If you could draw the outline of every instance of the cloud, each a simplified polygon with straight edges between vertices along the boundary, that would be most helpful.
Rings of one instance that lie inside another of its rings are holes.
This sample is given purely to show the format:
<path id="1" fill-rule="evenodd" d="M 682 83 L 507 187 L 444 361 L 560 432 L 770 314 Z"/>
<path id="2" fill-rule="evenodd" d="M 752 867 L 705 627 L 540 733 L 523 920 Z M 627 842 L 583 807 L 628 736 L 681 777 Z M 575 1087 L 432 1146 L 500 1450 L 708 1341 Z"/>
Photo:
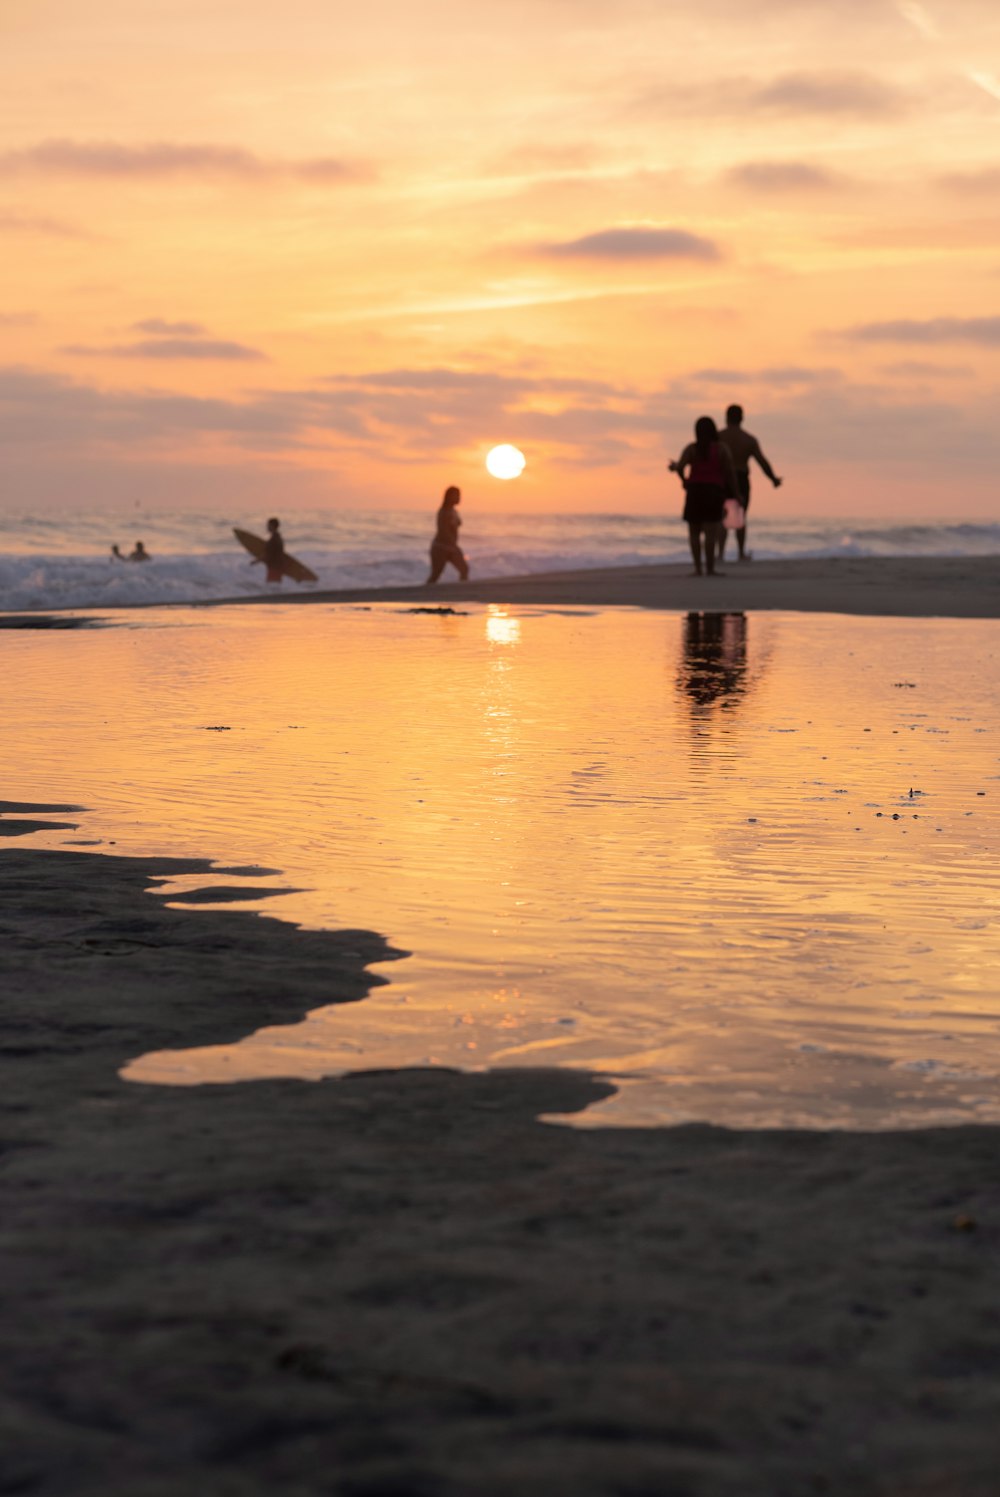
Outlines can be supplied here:
<path id="1" fill-rule="evenodd" d="M 733 185 L 759 191 L 793 192 L 819 190 L 825 191 L 844 185 L 845 180 L 823 168 L 796 161 L 758 161 L 744 163 L 730 169 L 725 175 L 725 180 Z"/>
<path id="2" fill-rule="evenodd" d="M 483 167 L 486 175 L 504 177 L 547 176 L 554 174 L 590 172 L 599 158 L 597 149 L 590 143 L 547 144 L 541 141 L 525 143 L 506 152 Z"/>
<path id="3" fill-rule="evenodd" d="M 535 247 L 542 253 L 553 257 L 628 261 L 660 259 L 694 259 L 704 261 L 714 261 L 720 258 L 719 247 L 711 240 L 681 229 L 636 226 L 615 228 L 595 232 L 573 240 L 544 243 Z"/>
<path id="4" fill-rule="evenodd" d="M 921 34 L 928 39 L 937 39 L 940 34 L 938 27 L 923 5 L 917 0 L 895 0 L 896 8 L 901 16 Z"/>
<path id="5" fill-rule="evenodd" d="M 906 379 L 910 378 L 921 380 L 927 378 L 960 378 L 973 376 L 975 371 L 969 366 L 955 365 L 944 365 L 935 362 L 919 360 L 901 360 L 882 366 L 882 372 L 892 377 Z"/>
<path id="6" fill-rule="evenodd" d="M 966 70 L 966 77 L 980 89 L 994 99 L 1000 100 L 1000 79 L 997 75 L 980 70 L 971 68 Z"/>
<path id="7" fill-rule="evenodd" d="M 44 371 L 17 365 L 0 368 L 0 440 L 36 454 L 40 451 L 85 453 L 117 449 L 123 454 L 140 454 L 147 449 L 188 452 L 189 444 L 200 436 L 228 437 L 242 446 L 259 447 L 261 443 L 278 450 L 296 445 L 302 416 L 268 395 L 239 400 L 184 396 L 161 391 L 108 389 Z"/>
<path id="8" fill-rule="evenodd" d="M 91 383 L 20 367 L 0 369 L 0 439 L 25 454 L 43 448 L 48 455 L 87 460 L 114 452 L 131 463 L 146 452 L 150 459 L 190 460 L 204 442 L 213 453 L 223 446 L 269 454 L 276 459 L 295 452 L 361 450 L 381 464 L 410 465 L 440 460 L 444 454 L 465 452 L 492 430 L 518 431 L 562 449 L 562 460 L 586 467 L 633 459 L 636 453 L 658 445 L 663 419 L 662 403 L 645 392 L 587 379 L 533 377 L 515 373 L 421 369 L 382 370 L 360 377 L 333 376 L 326 387 L 250 392 L 238 399 L 192 397 L 154 390 L 107 389 Z"/>
<path id="9" fill-rule="evenodd" d="M 828 385 L 839 381 L 843 378 L 841 370 L 829 366 L 809 367 L 791 365 L 766 367 L 756 370 L 745 370 L 718 368 L 708 368 L 695 371 L 686 377 L 691 381 L 701 384 L 741 385 L 748 384 L 781 387 Z"/>
<path id="10" fill-rule="evenodd" d="M 206 328 L 200 324 L 188 321 L 170 321 L 158 318 L 149 318 L 131 324 L 130 331 L 143 332 L 155 335 L 200 336 L 206 333 Z"/>
<path id="11" fill-rule="evenodd" d="M 903 319 L 862 324 L 841 331 L 840 336 L 856 342 L 878 343 L 883 342 L 924 345 L 931 344 L 974 344 L 979 346 L 1000 348 L 1000 315 L 970 318 L 942 317 L 923 320 Z"/>
<path id="12" fill-rule="evenodd" d="M 867 73 L 817 73 L 797 72 L 780 76 L 765 86 L 754 89 L 751 95 L 751 104 L 762 111 L 796 114 L 879 116 L 898 112 L 902 102 L 899 94 L 879 79 Z"/>
<path id="13" fill-rule="evenodd" d="M 658 388 L 630 387 L 516 371 L 407 369 L 377 370 L 363 376 L 333 376 L 324 388 L 246 391 L 237 398 L 195 397 L 148 389 L 117 389 L 17 366 L 0 369 L 0 440 L 8 450 L 8 463 L 33 493 L 61 496 L 72 473 L 76 495 L 96 492 L 98 472 L 109 493 L 124 491 L 112 475 L 182 473 L 202 464 L 221 474 L 246 471 L 251 453 L 255 471 L 283 475 L 287 493 L 299 494 L 297 474 L 311 454 L 322 454 L 322 464 L 364 453 L 376 474 L 390 466 L 409 474 L 455 455 L 465 461 L 493 433 L 545 446 L 563 471 L 614 468 L 617 478 L 662 474 L 665 456 L 689 439 L 694 417 L 735 397 L 747 407 L 749 424 L 780 471 L 869 475 L 874 466 L 889 480 L 933 466 L 986 479 L 995 473 L 1000 454 L 988 393 L 960 400 L 918 399 L 889 384 L 854 382 L 834 371 L 778 366 L 765 369 L 697 370 Z M 716 375 L 730 386 L 705 396 L 705 382 Z M 373 477 L 386 501 L 399 485 Z"/>
<path id="14" fill-rule="evenodd" d="M 156 142 L 132 145 L 111 141 L 78 141 L 62 138 L 45 140 L 34 145 L 0 154 L 0 174 L 37 174 L 91 178 L 156 180 L 184 178 L 247 181 L 287 178 L 322 184 L 338 184 L 372 180 L 374 173 L 370 163 L 331 157 L 287 160 L 263 158 L 243 148 L 201 143 Z"/>
<path id="15" fill-rule="evenodd" d="M 981 194 L 1000 194 L 1000 168 L 991 167 L 969 172 L 956 172 L 939 175 L 936 179 L 937 183 L 946 189 L 970 195 Z"/>
<path id="16" fill-rule="evenodd" d="M 856 119 L 881 119 L 901 114 L 911 106 L 908 96 L 867 72 L 800 72 L 781 74 L 764 84 L 749 76 L 723 77 L 705 83 L 648 87 L 633 98 L 630 114 L 691 118 L 721 117 L 745 119 L 752 114 L 779 118 Z"/>
<path id="17" fill-rule="evenodd" d="M 38 313 L 27 311 L 0 313 L 0 328 L 17 328 L 37 325 L 40 320 Z"/>
<path id="18" fill-rule="evenodd" d="M 37 235 L 68 239 L 91 239 L 95 237 L 86 230 L 64 220 L 43 216 L 23 213 L 17 210 L 0 210 L 0 234 L 14 234 Z"/>
<path id="19" fill-rule="evenodd" d="M 542 379 L 521 375 L 505 375 L 490 371 L 460 370 L 442 367 L 433 367 L 428 369 L 397 369 L 374 372 L 363 376 L 333 375 L 325 377 L 324 382 L 367 390 L 385 389 L 427 392 L 440 396 L 454 392 L 471 393 L 496 399 L 511 400 L 535 393 L 581 393 L 611 397 L 623 397 L 631 393 L 626 388 L 598 381 L 575 378 Z"/>
<path id="20" fill-rule="evenodd" d="M 59 351 L 65 354 L 86 357 L 100 356 L 124 359 L 258 361 L 265 360 L 267 356 L 259 350 L 233 341 L 182 337 L 146 339 L 123 345 L 65 345 Z"/>

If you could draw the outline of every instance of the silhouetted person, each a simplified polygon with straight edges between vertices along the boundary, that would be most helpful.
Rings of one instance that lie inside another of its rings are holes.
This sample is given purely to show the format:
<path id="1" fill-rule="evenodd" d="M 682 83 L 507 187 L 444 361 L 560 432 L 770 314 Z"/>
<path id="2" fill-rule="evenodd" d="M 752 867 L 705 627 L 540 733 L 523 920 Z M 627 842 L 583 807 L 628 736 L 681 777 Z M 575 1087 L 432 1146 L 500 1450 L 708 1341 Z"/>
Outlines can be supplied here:
<path id="1" fill-rule="evenodd" d="M 121 561 L 123 562 L 129 559 L 121 551 L 118 543 L 111 544 L 111 559 L 114 561 Z"/>
<path id="2" fill-rule="evenodd" d="M 715 576 L 715 560 L 717 547 L 721 550 L 723 509 L 726 498 L 737 495 L 735 470 L 729 451 L 721 444 L 715 423 L 711 417 L 702 416 L 695 423 L 696 440 L 686 447 L 677 461 L 669 465 L 670 470 L 678 473 L 685 488 L 683 519 L 688 523 L 690 547 L 695 566 L 695 575 L 703 574 L 702 549 L 704 553 L 704 571 Z"/>
<path id="3" fill-rule="evenodd" d="M 460 489 L 449 485 L 444 494 L 442 503 L 437 513 L 436 532 L 430 548 L 431 569 L 426 584 L 435 584 L 448 564 L 453 565 L 459 573 L 461 580 L 468 580 L 469 569 L 466 559 L 458 543 L 458 532 L 462 521 L 456 509 L 461 499 Z"/>
<path id="4" fill-rule="evenodd" d="M 280 521 L 273 517 L 268 519 L 266 528 L 268 532 L 264 555 L 262 559 L 266 567 L 266 581 L 281 583 L 283 576 L 283 565 L 285 553 L 284 543 L 280 531 Z"/>
<path id="5" fill-rule="evenodd" d="M 138 539 L 133 550 L 127 559 L 132 562 L 146 562 L 152 559 L 146 550 L 142 541 Z"/>
<path id="6" fill-rule="evenodd" d="M 720 438 L 733 460 L 738 488 L 737 495 L 746 515 L 750 501 L 750 485 L 749 462 L 754 458 L 776 489 L 781 485 L 782 479 L 776 476 L 761 449 L 757 438 L 744 430 L 742 424 L 744 412 L 741 406 L 734 404 L 728 407 L 726 413 L 726 426 Z M 750 559 L 746 549 L 746 521 L 736 532 L 740 561 Z M 727 534 L 723 529 L 719 555 L 721 561 L 725 548 Z"/>

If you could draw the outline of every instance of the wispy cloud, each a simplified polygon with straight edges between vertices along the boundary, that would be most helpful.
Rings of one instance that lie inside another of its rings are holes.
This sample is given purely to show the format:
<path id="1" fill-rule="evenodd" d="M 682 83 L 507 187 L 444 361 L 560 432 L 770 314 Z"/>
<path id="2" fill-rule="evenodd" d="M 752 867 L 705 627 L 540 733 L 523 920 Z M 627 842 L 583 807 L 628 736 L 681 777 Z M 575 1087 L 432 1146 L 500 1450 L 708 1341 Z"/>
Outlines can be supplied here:
<path id="1" fill-rule="evenodd" d="M 894 378 L 920 380 L 946 378 L 963 378 L 972 376 L 974 372 L 970 366 L 948 365 L 926 360 L 901 360 L 882 366 L 884 373 Z"/>
<path id="2" fill-rule="evenodd" d="M 196 464 L 201 452 L 242 472 L 246 453 L 253 453 L 261 469 L 320 452 L 325 466 L 338 455 L 365 453 L 378 464 L 412 469 L 479 446 L 487 433 L 509 432 L 515 440 L 544 444 L 566 471 L 616 467 L 619 473 L 662 472 L 663 444 L 687 441 L 694 417 L 735 397 L 747 406 L 748 420 L 775 461 L 814 470 L 823 464 L 856 465 L 860 476 L 876 465 L 886 474 L 923 470 L 929 460 L 983 476 L 994 474 L 1000 453 L 991 427 L 989 399 L 916 399 L 885 382 L 855 383 L 833 370 L 775 366 L 766 369 L 701 369 L 656 388 L 627 387 L 595 381 L 502 371 L 392 368 L 358 376 L 333 376 L 324 388 L 246 391 L 237 398 L 196 397 L 151 390 L 115 389 L 23 368 L 0 368 L 0 437 L 30 487 L 40 462 L 51 475 L 51 493 L 63 493 L 66 473 L 78 474 L 81 493 L 98 470 L 107 478 L 109 463 L 124 472 L 168 457 L 171 463 Z M 274 467 L 285 474 L 286 493 L 299 493 L 295 469 Z"/>
<path id="3" fill-rule="evenodd" d="M 525 143 L 510 150 L 486 163 L 484 170 L 487 175 L 505 177 L 528 177 L 591 171 L 599 157 L 597 149 L 590 143 L 549 144 L 541 141 Z"/>
<path id="4" fill-rule="evenodd" d="M 825 366 L 817 367 L 789 365 L 785 366 L 767 366 L 754 370 L 747 370 L 723 368 L 706 368 L 692 372 L 687 378 L 691 381 L 699 384 L 718 385 L 760 385 L 778 388 L 822 386 L 839 383 L 843 377 L 842 372 L 835 367 Z"/>
<path id="5" fill-rule="evenodd" d="M 734 166 L 725 173 L 725 180 L 733 185 L 759 192 L 829 191 L 847 185 L 845 179 L 824 168 L 797 161 L 753 161 Z"/>
<path id="6" fill-rule="evenodd" d="M 324 157 L 289 160 L 262 157 L 241 147 L 201 143 L 153 142 L 133 145 L 112 141 L 81 141 L 58 137 L 0 155 L 0 174 L 11 175 L 27 174 L 112 179 L 173 179 L 198 178 L 249 182 L 290 178 L 323 185 L 345 184 L 372 180 L 375 171 L 370 163 L 346 158 Z"/>
<path id="7" fill-rule="evenodd" d="M 971 195 L 980 194 L 994 194 L 1000 192 L 1000 168 L 988 167 L 979 170 L 941 174 L 935 180 L 946 189 Z"/>
<path id="8" fill-rule="evenodd" d="M 170 321 L 155 317 L 142 320 L 131 324 L 131 331 L 140 332 L 156 335 L 197 337 L 205 334 L 207 330 L 202 324 L 189 321 Z"/>
<path id="9" fill-rule="evenodd" d="M 996 100 L 1000 100 L 1000 79 L 994 74 L 978 69 L 969 68 L 965 75 L 980 89 Z"/>
<path id="10" fill-rule="evenodd" d="M 936 39 L 940 37 L 940 32 L 935 22 L 924 5 L 920 4 L 918 0 L 895 0 L 896 9 L 902 17 L 922 35 L 928 39 Z"/>
<path id="11" fill-rule="evenodd" d="M 83 357 L 107 357 L 125 359 L 227 361 L 264 361 L 267 356 L 259 350 L 234 341 L 196 338 L 171 337 L 146 339 L 127 344 L 107 345 L 65 345 L 59 350 L 64 354 Z"/>
<path id="12" fill-rule="evenodd" d="M 0 312 L 0 328 L 19 328 L 37 325 L 40 319 L 37 313 L 28 311 L 18 312 Z"/>
<path id="13" fill-rule="evenodd" d="M 27 214 L 17 210 L 0 210 L 0 234 L 36 235 L 67 239 L 91 239 L 96 237 L 85 229 L 61 219 L 41 215 Z"/>
<path id="14" fill-rule="evenodd" d="M 898 112 L 902 101 L 898 92 L 873 75 L 861 72 L 841 73 L 796 72 L 783 75 L 753 92 L 752 101 L 757 108 L 766 111 L 799 114 L 879 116 Z"/>
<path id="15" fill-rule="evenodd" d="M 572 240 L 543 243 L 536 246 L 539 252 L 552 257 L 627 261 L 662 259 L 693 259 L 703 261 L 715 261 L 721 257 L 719 248 L 712 240 L 681 229 L 636 226 L 613 228 L 595 232 Z"/>
<path id="16" fill-rule="evenodd" d="M 722 77 L 704 84 L 673 84 L 645 89 L 633 99 L 629 112 L 634 114 L 673 117 L 745 117 L 752 114 L 780 118 L 838 118 L 881 119 L 902 114 L 911 106 L 906 93 L 865 71 L 798 71 L 780 74 L 763 84 L 751 77 Z"/>
<path id="17" fill-rule="evenodd" d="M 866 323 L 842 330 L 840 336 L 858 342 L 916 344 L 972 344 L 987 347 L 1000 347 L 1000 315 L 970 318 L 942 317 L 927 319 L 903 319 Z"/>

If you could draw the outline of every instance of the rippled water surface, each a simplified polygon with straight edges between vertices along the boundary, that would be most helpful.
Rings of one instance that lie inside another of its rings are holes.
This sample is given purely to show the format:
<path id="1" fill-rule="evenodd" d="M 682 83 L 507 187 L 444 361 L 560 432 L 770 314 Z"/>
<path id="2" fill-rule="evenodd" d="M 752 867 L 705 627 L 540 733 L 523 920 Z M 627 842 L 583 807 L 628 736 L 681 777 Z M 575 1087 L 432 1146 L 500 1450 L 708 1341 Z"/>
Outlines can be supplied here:
<path id="1" fill-rule="evenodd" d="M 577 1120 L 585 1125 L 706 1119 L 734 1124 L 881 1127 L 1000 1117 L 999 624 L 810 616 L 472 610 L 458 614 L 316 607 L 148 612 L 105 629 L 4 635 L 8 712 L 2 797 L 86 804 L 77 830 L 43 831 L 27 841 L 124 853 L 209 856 L 220 864 L 281 871 L 246 876 L 250 908 L 315 926 L 375 928 L 411 956 L 379 969 L 389 982 L 360 1004 L 330 1007 L 223 1047 L 138 1057 L 126 1073 L 134 1080 L 180 1083 L 404 1065 L 581 1065 L 619 1079 L 619 1095 Z M 214 881 L 200 877 L 172 885 L 176 898 Z"/>

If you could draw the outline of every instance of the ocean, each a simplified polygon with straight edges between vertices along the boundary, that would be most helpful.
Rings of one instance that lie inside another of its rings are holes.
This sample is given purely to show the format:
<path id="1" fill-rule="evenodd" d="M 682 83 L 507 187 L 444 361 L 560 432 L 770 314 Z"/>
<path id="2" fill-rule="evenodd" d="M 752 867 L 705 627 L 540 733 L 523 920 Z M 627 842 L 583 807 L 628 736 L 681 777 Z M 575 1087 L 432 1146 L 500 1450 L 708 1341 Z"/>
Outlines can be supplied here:
<path id="1" fill-rule="evenodd" d="M 0 511 L 0 612 L 202 602 L 267 592 L 262 567 L 253 566 L 231 534 L 234 523 L 263 533 L 265 517 L 219 516 L 137 509 L 133 511 L 39 516 Z M 469 509 L 461 538 L 475 578 L 688 560 L 687 530 L 676 516 L 609 514 L 497 514 Z M 329 509 L 297 512 L 282 517 L 287 549 L 317 572 L 321 589 L 414 585 L 425 580 L 433 515 L 417 511 L 371 512 Z M 1000 555 L 1000 524 L 950 521 L 898 524 L 874 520 L 758 518 L 751 515 L 751 548 L 756 558 Z M 147 566 L 124 564 L 109 557 L 112 542 L 129 552 L 140 538 L 153 559 Z"/>

